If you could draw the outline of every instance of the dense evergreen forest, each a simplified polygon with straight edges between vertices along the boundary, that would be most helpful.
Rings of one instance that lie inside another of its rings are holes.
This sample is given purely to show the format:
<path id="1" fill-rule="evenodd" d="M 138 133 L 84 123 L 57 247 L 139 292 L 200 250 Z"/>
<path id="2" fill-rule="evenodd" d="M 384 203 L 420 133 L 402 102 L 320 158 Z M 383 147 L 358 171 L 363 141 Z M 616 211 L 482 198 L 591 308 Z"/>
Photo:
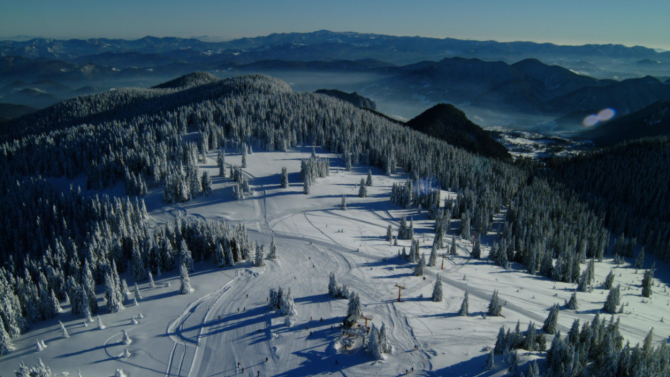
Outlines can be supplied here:
<path id="1" fill-rule="evenodd" d="M 286 150 L 302 145 L 317 145 L 341 156 L 346 166 L 359 165 L 377 166 L 390 174 L 409 173 L 407 183 L 393 188 L 391 201 L 407 208 L 425 205 L 436 220 L 437 240 L 442 240 L 450 219 L 460 219 L 460 234 L 465 237 L 493 230 L 501 232 L 501 240 L 493 245 L 489 259 L 507 269 L 511 260 L 523 264 L 530 274 L 540 274 L 563 282 L 591 281 L 579 271 L 591 260 L 601 260 L 608 249 L 609 231 L 635 238 L 667 260 L 668 248 L 667 173 L 662 172 L 670 154 L 667 139 L 631 143 L 574 159 L 555 161 L 544 169 L 479 156 L 334 98 L 310 93 L 294 93 L 286 83 L 260 74 L 214 81 L 197 75 L 158 89 L 126 90 L 79 97 L 2 125 L 5 143 L 0 146 L 0 236 L 2 240 L 0 282 L 2 286 L 0 312 L 6 332 L 13 338 L 26 330 L 27 323 L 55 316 L 59 300 L 68 297 L 77 313 L 96 313 L 95 285 L 105 283 L 108 310 L 117 310 L 124 287 L 117 274 L 131 268 L 136 280 L 200 260 L 211 260 L 222 266 L 250 258 L 254 251 L 243 226 L 233 227 L 222 222 L 181 222 L 153 231 L 143 223 L 147 215 L 141 197 L 150 187 L 163 189 L 165 202 L 186 201 L 208 193 L 209 178 L 197 168 L 207 152 L 224 146 L 244 152 L 251 149 Z M 123 181 L 128 198 L 82 197 L 75 187 L 65 194 L 54 189 L 44 177 L 75 177 L 84 174 L 88 189 L 103 189 Z M 305 187 L 315 176 L 327 175 L 329 161 L 313 160 L 305 164 Z M 632 257 L 636 240 L 624 239 L 614 247 L 621 256 Z M 435 194 L 439 188 L 458 192 L 456 200 L 441 204 Z M 569 344 L 558 342 L 551 358 L 570 357 Z M 238 181 L 240 193 L 245 190 L 242 166 L 234 167 L 231 178 Z M 493 216 L 507 209 L 504 228 L 493 229 Z M 184 138 L 188 132 L 197 132 L 197 141 Z M 219 166 L 226 156 L 219 154 Z"/>

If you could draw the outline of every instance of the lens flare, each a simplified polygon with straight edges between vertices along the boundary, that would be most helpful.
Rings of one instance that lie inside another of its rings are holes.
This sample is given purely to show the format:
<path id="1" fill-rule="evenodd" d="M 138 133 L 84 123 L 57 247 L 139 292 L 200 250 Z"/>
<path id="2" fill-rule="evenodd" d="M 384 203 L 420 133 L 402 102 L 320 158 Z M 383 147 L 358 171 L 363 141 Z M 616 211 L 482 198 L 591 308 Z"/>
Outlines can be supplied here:
<path id="1" fill-rule="evenodd" d="M 607 121 L 613 118 L 616 114 L 615 110 L 610 108 L 607 108 L 600 111 L 597 116 L 599 121 L 604 122 L 602 121 Z"/>
<path id="2" fill-rule="evenodd" d="M 597 115 L 590 115 L 585 118 L 584 117 L 583 124 L 584 126 L 589 127 L 593 126 L 599 122 Z"/>
<path id="3" fill-rule="evenodd" d="M 591 127 L 601 122 L 605 122 L 610 120 L 616 115 L 616 111 L 611 108 L 605 108 L 596 114 L 592 114 L 585 117 L 582 122 L 585 127 Z"/>

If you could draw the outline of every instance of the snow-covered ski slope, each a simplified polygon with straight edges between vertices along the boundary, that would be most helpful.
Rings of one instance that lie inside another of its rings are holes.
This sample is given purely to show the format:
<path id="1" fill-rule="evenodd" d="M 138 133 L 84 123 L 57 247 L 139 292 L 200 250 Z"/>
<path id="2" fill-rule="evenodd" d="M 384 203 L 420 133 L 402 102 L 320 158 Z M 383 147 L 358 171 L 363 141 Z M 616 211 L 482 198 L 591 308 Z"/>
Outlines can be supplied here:
<path id="1" fill-rule="evenodd" d="M 497 359 L 493 371 L 484 370 L 489 347 L 493 346 L 500 326 L 514 327 L 519 320 L 523 331 L 531 320 L 541 327 L 552 305 L 568 299 L 577 286 L 530 275 L 515 265 L 508 271 L 486 261 L 487 252 L 496 235 L 485 235 L 482 261 L 470 259 L 471 241 L 457 239 L 458 256 L 438 260 L 437 267 L 428 267 L 425 279 L 413 276 L 414 265 L 395 256 L 409 241 L 398 240 L 399 246 L 392 246 L 385 239 L 387 225 L 392 225 L 396 233 L 401 215 L 414 219 L 415 237 L 421 240 L 421 250 L 428 257 L 432 243 L 434 222 L 416 209 L 402 209 L 389 202 L 391 184 L 407 179 L 403 174 L 386 175 L 373 167 L 373 186 L 368 188 L 368 198 L 359 198 L 356 185 L 367 175 L 368 166 L 357 166 L 347 172 L 340 157 L 316 148 L 317 155 L 331 159 L 330 177 L 316 180 L 309 195 L 303 194 L 303 184 L 299 182 L 300 160 L 309 157 L 313 148 L 308 146 L 284 152 L 258 152 L 248 155 L 246 173 L 255 195 L 233 201 L 231 179 L 217 177 L 216 150 L 209 153 L 207 163 L 200 166 L 214 177 L 214 194 L 184 203 L 165 206 L 160 189 L 152 190 L 145 198 L 152 223 L 158 226 L 179 218 L 218 220 L 246 224 L 251 239 L 269 247 L 272 234 L 277 238 L 278 260 L 268 260 L 262 269 L 245 262 L 224 269 L 205 262 L 196 263 L 191 278 L 194 293 L 179 296 L 179 278 L 177 270 L 156 278 L 156 287 L 151 289 L 146 281 L 139 283 L 142 298 L 119 313 L 107 314 L 99 286 L 100 316 L 106 328 L 99 330 L 95 322 L 85 327 L 83 317 L 70 315 L 68 303 L 56 319 L 31 325 L 30 331 L 15 340 L 16 351 L 0 358 L 0 374 L 11 375 L 21 360 L 32 366 L 40 358 L 55 372 L 67 371 L 75 376 L 79 368 L 83 376 L 111 376 L 118 367 L 131 376 L 300 376 L 323 375 L 364 376 L 393 376 L 405 374 L 451 376 L 502 376 L 510 366 Z M 664 284 L 668 278 L 658 269 L 653 298 L 644 303 L 639 291 L 642 275 L 626 264 L 618 268 L 609 260 L 596 264 L 596 280 L 602 282 L 609 271 L 615 267 L 616 284 L 622 284 L 622 299 L 627 313 L 621 315 L 621 333 L 634 344 L 641 341 L 653 326 L 656 342 L 664 341 L 670 332 L 670 325 L 661 320 L 668 312 L 670 299 Z M 359 346 L 346 350 L 340 344 L 340 325 L 347 311 L 347 300 L 330 298 L 326 292 L 330 272 L 360 295 L 364 312 L 379 327 L 385 322 L 394 352 L 377 362 Z M 575 319 L 589 322 L 602 307 L 608 291 L 596 288 L 592 293 L 579 293 L 579 310 L 560 310 L 559 327 L 564 334 Z M 295 325 L 286 328 L 283 318 L 267 307 L 268 290 L 280 286 L 291 289 L 298 313 Z M 493 290 L 497 288 L 504 303 L 503 317 L 484 317 Z M 444 302 L 430 301 L 436 275 L 441 273 L 444 286 Z M 466 288 L 470 295 L 470 317 L 457 315 Z M 290 188 L 280 188 L 281 167 L 288 167 Z M 240 165 L 241 156 L 228 149 L 225 163 Z M 539 352 L 524 353 L 520 370 L 526 372 L 525 362 L 542 356 Z M 71 337 L 62 340 L 58 319 L 66 325 Z M 450 244 L 459 222 L 453 219 L 446 244 Z M 129 345 L 121 344 L 122 330 L 126 330 L 133 342 Z M 36 340 L 44 340 L 48 348 L 38 353 Z M 402 302 L 398 302 L 397 284 L 404 286 Z M 347 196 L 347 211 L 340 209 L 342 194 Z M 132 274 L 121 275 L 133 286 Z M 137 325 L 130 323 L 142 313 Z M 442 199 L 455 193 L 442 192 Z M 127 348 L 131 356 L 122 357 Z"/>

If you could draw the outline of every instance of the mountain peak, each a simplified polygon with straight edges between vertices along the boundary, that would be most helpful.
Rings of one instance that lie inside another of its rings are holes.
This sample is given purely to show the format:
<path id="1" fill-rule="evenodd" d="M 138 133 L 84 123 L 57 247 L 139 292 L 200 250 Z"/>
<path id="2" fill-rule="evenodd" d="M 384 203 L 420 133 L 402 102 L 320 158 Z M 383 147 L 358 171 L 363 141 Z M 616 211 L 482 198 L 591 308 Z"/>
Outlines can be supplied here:
<path id="1" fill-rule="evenodd" d="M 464 112 L 450 104 L 440 103 L 425 111 L 421 114 L 407 122 L 406 125 L 413 129 L 445 141 L 448 143 L 466 150 L 483 156 L 497 158 L 503 160 L 511 160 L 511 156 L 503 145 L 494 140 L 492 136 L 486 131 L 468 119 Z"/>

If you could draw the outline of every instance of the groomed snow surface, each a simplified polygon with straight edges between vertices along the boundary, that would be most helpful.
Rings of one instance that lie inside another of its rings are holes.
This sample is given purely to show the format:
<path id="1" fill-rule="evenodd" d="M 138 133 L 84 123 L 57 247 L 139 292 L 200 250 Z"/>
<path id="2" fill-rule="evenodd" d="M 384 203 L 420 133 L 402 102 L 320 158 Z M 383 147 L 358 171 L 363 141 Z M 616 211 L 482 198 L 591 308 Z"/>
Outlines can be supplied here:
<path id="1" fill-rule="evenodd" d="M 178 218 L 218 220 L 247 224 L 250 238 L 264 244 L 267 253 L 272 233 L 276 238 L 279 260 L 268 260 L 262 269 L 245 262 L 223 270 L 208 262 L 195 263 L 195 272 L 190 275 L 193 293 L 180 296 L 178 269 L 154 278 L 157 286 L 151 289 L 147 280 L 138 283 L 142 297 L 134 307 L 131 298 L 123 311 L 109 315 L 104 305 L 103 286 L 98 287 L 101 320 L 106 327 L 100 330 L 95 322 L 84 325 L 85 317 L 70 315 L 69 304 L 62 303 L 63 311 L 56 319 L 30 325 L 30 331 L 13 341 L 17 350 L 0 358 L 0 371 L 3 376 L 13 374 L 22 360 L 32 366 L 40 359 L 54 371 L 86 376 L 112 376 L 119 367 L 129 376 L 309 376 L 313 375 L 394 376 L 406 374 L 452 376 L 503 376 L 509 366 L 497 358 L 492 371 L 484 370 L 489 348 L 493 346 L 500 326 L 514 327 L 519 320 L 523 331 L 531 320 L 540 328 L 552 305 L 568 299 L 576 286 L 526 274 L 518 264 L 507 271 L 486 261 L 488 247 L 497 237 L 492 233 L 483 238 L 483 260 L 470 260 L 471 241 L 457 238 L 458 256 L 438 261 L 437 267 L 427 267 L 425 279 L 413 276 L 413 264 L 396 257 L 399 250 L 411 242 L 399 240 L 399 246 L 392 246 L 385 239 L 387 225 L 391 224 L 396 235 L 401 215 L 414 219 L 415 237 L 421 240 L 421 249 L 428 259 L 432 243 L 434 223 L 416 209 L 401 209 L 389 202 L 390 185 L 407 179 L 402 173 L 389 177 L 373 167 L 373 186 L 368 188 L 368 198 L 359 198 L 356 185 L 367 175 L 368 166 L 358 166 L 347 172 L 340 157 L 317 148 L 317 155 L 331 159 L 331 175 L 317 181 L 306 196 L 299 178 L 301 158 L 310 158 L 311 146 L 285 152 L 258 152 L 248 155 L 248 176 L 255 194 L 242 200 L 233 200 L 231 179 L 217 177 L 216 151 L 210 151 L 208 163 L 200 165 L 214 178 L 214 194 L 184 203 L 166 206 L 162 200 L 162 190 L 153 190 L 144 197 L 154 225 L 159 226 Z M 621 332 L 633 344 L 640 342 L 653 326 L 656 342 L 664 341 L 670 332 L 670 322 L 661 322 L 670 307 L 665 267 L 657 269 L 652 300 L 640 297 L 642 272 L 636 273 L 629 261 L 618 269 L 610 259 L 596 265 L 597 287 L 613 267 L 616 275 L 615 284 L 622 284 L 622 303 L 628 303 L 625 314 L 621 315 Z M 327 291 L 329 273 L 360 295 L 364 313 L 379 328 L 385 323 L 394 352 L 377 362 L 358 343 L 350 349 L 342 348 L 340 327 L 347 311 L 347 300 L 329 298 Z M 590 293 L 579 293 L 579 310 L 561 309 L 558 322 L 564 335 L 574 320 L 590 321 L 602 307 L 608 292 L 599 288 Z M 269 288 L 291 288 L 298 314 L 293 327 L 285 327 L 283 318 L 266 306 Z M 497 288 L 504 303 L 503 317 L 484 317 L 493 290 Z M 444 301 L 435 303 L 430 298 L 437 273 L 442 275 Z M 470 317 L 457 316 L 466 288 L 470 294 Z M 527 372 L 527 362 L 542 356 L 539 352 L 523 353 L 520 371 Z M 290 188 L 280 188 L 281 167 L 288 167 Z M 229 149 L 225 164 L 240 164 L 242 157 Z M 445 243 L 449 246 L 459 224 L 454 219 Z M 63 339 L 58 321 L 62 321 L 71 337 Z M 341 196 L 346 194 L 348 211 L 340 210 Z M 122 329 L 127 331 L 132 343 L 122 344 Z M 397 284 L 404 286 L 402 302 L 398 302 Z M 37 340 L 43 340 L 48 348 L 37 352 Z M 121 274 L 132 288 L 134 282 L 130 273 Z M 443 191 L 443 199 L 454 194 Z"/>

